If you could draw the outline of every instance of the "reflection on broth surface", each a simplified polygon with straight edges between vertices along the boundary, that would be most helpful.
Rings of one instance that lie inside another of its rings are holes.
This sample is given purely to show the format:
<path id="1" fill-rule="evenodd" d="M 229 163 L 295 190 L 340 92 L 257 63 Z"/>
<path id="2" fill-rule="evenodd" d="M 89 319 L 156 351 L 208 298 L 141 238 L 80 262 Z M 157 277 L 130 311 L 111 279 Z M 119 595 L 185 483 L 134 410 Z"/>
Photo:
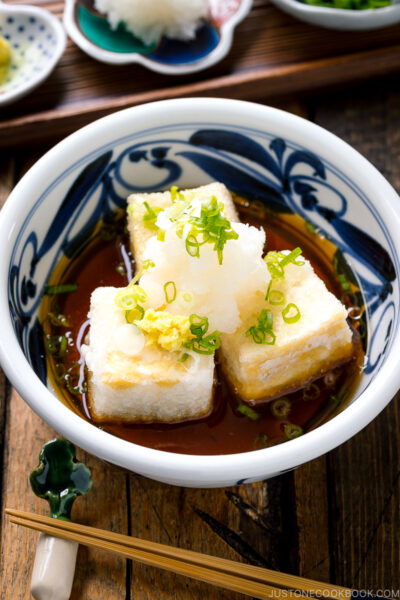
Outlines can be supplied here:
<path id="1" fill-rule="evenodd" d="M 273 213 L 260 204 L 248 202 L 241 198 L 235 198 L 241 221 L 266 229 L 268 250 L 290 250 L 298 246 L 328 287 L 349 309 L 349 319 L 354 329 L 355 355 L 351 361 L 328 372 L 323 377 L 292 393 L 253 408 L 243 405 L 228 386 L 218 365 L 212 412 L 205 418 L 173 424 L 148 423 L 101 425 L 103 429 L 117 436 L 141 445 L 167 451 L 194 454 L 224 454 L 250 451 L 280 443 L 298 436 L 332 417 L 349 402 L 360 376 L 365 346 L 366 318 L 361 295 L 351 270 L 336 247 L 299 216 Z M 47 289 L 51 293 L 43 299 L 42 314 L 49 376 L 58 394 L 67 405 L 89 421 L 91 417 L 87 405 L 87 380 L 80 349 L 88 328 L 87 315 L 92 291 L 99 286 L 123 287 L 131 280 L 134 267 L 125 230 L 125 215 L 114 215 L 107 224 L 103 224 L 73 260 L 59 265 L 50 282 L 60 287 Z"/>

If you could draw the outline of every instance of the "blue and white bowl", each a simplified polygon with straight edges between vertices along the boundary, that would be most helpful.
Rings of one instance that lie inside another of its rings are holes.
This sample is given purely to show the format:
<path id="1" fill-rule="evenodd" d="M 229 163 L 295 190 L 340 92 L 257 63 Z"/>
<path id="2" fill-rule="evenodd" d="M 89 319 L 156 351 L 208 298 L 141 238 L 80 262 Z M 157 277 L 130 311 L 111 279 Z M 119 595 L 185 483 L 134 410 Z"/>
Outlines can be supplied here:
<path id="1" fill-rule="evenodd" d="M 334 135 L 299 117 L 265 106 L 230 100 L 201 98 L 158 102 L 122 111 L 95 122 L 70 136 L 45 155 L 23 178 L 11 194 L 0 216 L 0 359 L 8 377 L 28 404 L 62 435 L 97 456 L 152 478 L 174 484 L 199 487 L 224 486 L 265 479 L 297 466 L 330 450 L 350 438 L 374 418 L 398 391 L 400 384 L 399 276 L 400 272 L 400 198 L 389 184 L 367 160 Z M 320 229 L 344 254 L 356 277 L 368 310 L 368 345 L 363 376 L 353 400 L 342 412 L 324 424 L 300 437 L 277 446 L 246 453 L 221 456 L 189 456 L 145 448 L 112 436 L 89 423 L 67 408 L 47 387 L 45 363 L 41 357 L 43 346 L 38 319 L 38 311 L 44 287 L 52 270 L 64 254 L 69 254 L 83 236 L 88 236 L 98 222 L 108 211 L 124 206 L 126 196 L 133 190 L 152 191 L 177 186 L 197 186 L 216 179 L 223 181 L 231 190 L 250 199 L 262 200 L 275 210 L 298 213 Z"/>
<path id="2" fill-rule="evenodd" d="M 0 85 L 0 107 L 19 99 L 27 94 L 44 81 L 52 71 L 63 53 L 66 43 L 66 35 L 62 25 L 57 18 L 47 11 L 33 6 L 7 5 L 0 1 L 0 35 L 8 41 L 11 47 L 12 54 L 10 67 L 5 82 Z"/>

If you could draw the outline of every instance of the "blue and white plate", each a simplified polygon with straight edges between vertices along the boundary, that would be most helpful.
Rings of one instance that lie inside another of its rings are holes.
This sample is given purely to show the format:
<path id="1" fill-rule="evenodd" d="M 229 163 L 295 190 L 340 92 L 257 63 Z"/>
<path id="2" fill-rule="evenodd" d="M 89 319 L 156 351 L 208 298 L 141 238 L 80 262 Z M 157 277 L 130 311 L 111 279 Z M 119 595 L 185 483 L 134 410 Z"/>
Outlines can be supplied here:
<path id="1" fill-rule="evenodd" d="M 10 66 L 5 81 L 0 87 L 0 107 L 17 100 L 31 91 L 47 78 L 59 60 L 65 48 L 66 42 L 66 36 L 62 25 L 57 18 L 47 11 L 33 6 L 23 6 L 7 5 L 0 1 L 0 36 L 4 37 L 10 44 L 12 53 Z"/>
<path id="2" fill-rule="evenodd" d="M 235 26 L 250 12 L 252 0 L 210 0 L 210 18 L 199 27 L 193 40 L 183 41 L 163 38 L 160 43 L 146 46 L 142 41 L 126 30 L 122 23 L 116 30 L 112 30 L 105 17 L 101 15 L 94 9 L 92 0 L 66 0 L 64 15 L 63 19 L 68 35 L 88 56 L 105 63 L 119 65 L 138 63 L 154 71 L 166 74 L 183 74 L 203 70 L 223 59 L 231 48 Z"/>

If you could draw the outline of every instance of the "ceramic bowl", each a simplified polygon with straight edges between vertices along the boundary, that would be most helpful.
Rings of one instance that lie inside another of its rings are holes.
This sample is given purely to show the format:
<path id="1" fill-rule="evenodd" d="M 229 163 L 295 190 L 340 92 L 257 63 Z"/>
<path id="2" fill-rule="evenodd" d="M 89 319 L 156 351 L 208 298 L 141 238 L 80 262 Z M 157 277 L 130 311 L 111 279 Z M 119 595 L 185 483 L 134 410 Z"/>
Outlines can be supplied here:
<path id="1" fill-rule="evenodd" d="M 63 53 L 66 43 L 66 35 L 62 26 L 58 19 L 49 12 L 33 6 L 7 5 L 0 1 L 0 35 L 8 41 L 12 51 L 12 59 L 6 80 L 0 87 L 0 106 L 13 102 L 26 95 L 46 79 L 52 71 Z"/>
<path id="2" fill-rule="evenodd" d="M 400 388 L 399 263 L 400 198 L 389 184 L 369 162 L 344 142 L 318 126 L 291 114 L 264 106 L 232 100 L 199 98 L 172 100 L 131 108 L 103 118 L 78 131 L 57 145 L 35 164 L 14 189 L 0 215 L 0 360 L 8 377 L 28 404 L 59 433 L 98 457 L 154 479 L 178 485 L 201 487 L 226 486 L 269 478 L 323 454 L 350 438 L 374 418 Z M 188 188 L 216 180 L 221 180 L 233 191 L 247 198 L 265 202 L 276 211 L 297 213 L 317 227 L 342 251 L 353 271 L 367 306 L 368 344 L 363 374 L 354 398 L 342 412 L 324 424 L 298 438 L 276 446 L 251 452 L 221 456 L 189 456 L 145 448 L 115 437 L 89 423 L 66 407 L 52 392 L 47 383 L 38 311 L 45 285 L 55 265 L 110 210 L 125 206 L 125 198 L 132 190 L 155 191 L 175 185 Z"/>
<path id="3" fill-rule="evenodd" d="M 64 15 L 64 22 L 68 35 L 83 51 L 96 60 L 109 64 L 122 65 L 138 63 L 156 72 L 173 75 L 186 74 L 206 69 L 223 59 L 231 48 L 235 26 L 250 12 L 252 0 L 210 0 L 210 19 L 199 28 L 194 39 L 187 42 L 165 38 L 157 45 L 146 46 L 143 42 L 124 29 L 122 24 L 115 32 L 110 27 L 106 19 L 94 10 L 92 0 L 66 0 Z"/>
<path id="4" fill-rule="evenodd" d="M 341 30 L 371 30 L 386 27 L 400 23 L 400 4 L 394 4 L 390 6 L 372 10 L 358 10 L 338 9 L 313 6 L 304 3 L 299 0 L 271 0 L 275 5 L 290 15 L 310 24 L 332 29 Z"/>

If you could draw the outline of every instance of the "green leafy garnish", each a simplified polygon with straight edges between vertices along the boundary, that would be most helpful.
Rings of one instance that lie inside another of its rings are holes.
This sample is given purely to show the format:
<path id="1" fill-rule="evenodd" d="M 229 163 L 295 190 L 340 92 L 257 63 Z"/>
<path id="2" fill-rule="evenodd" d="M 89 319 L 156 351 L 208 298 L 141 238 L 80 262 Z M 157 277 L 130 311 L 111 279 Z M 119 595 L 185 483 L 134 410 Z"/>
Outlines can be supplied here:
<path id="1" fill-rule="evenodd" d="M 132 323 L 134 320 L 143 319 L 144 309 L 139 305 L 147 300 L 147 295 L 143 288 L 136 284 L 142 275 L 144 271 L 155 266 L 155 263 L 150 259 L 146 259 L 142 264 L 142 265 L 131 281 L 126 287 L 119 290 L 115 298 L 115 302 L 118 307 L 125 310 L 125 318 L 128 323 Z"/>
<path id="2" fill-rule="evenodd" d="M 349 394 L 349 390 L 350 389 L 346 388 L 345 389 L 341 391 L 336 395 L 331 395 L 330 398 L 331 409 L 335 409 L 343 402 L 344 402 Z"/>
<path id="3" fill-rule="evenodd" d="M 309 400 L 313 400 L 317 399 L 320 395 L 320 389 L 318 385 L 314 383 L 310 383 L 310 384 L 306 386 L 303 390 L 302 395 L 303 393 L 303 400 L 307 401 Z"/>
<path id="4" fill-rule="evenodd" d="M 189 318 L 190 324 L 190 331 L 194 337 L 183 344 L 185 347 L 199 354 L 206 355 L 211 355 L 221 346 L 220 336 L 220 332 L 217 330 L 210 334 L 205 336 L 208 330 L 209 324 L 207 317 L 202 317 L 193 313 Z"/>
<path id="5" fill-rule="evenodd" d="M 305 222 L 305 226 L 308 232 L 312 234 L 316 233 L 317 229 L 317 227 L 310 222 L 306 221 Z"/>
<path id="6" fill-rule="evenodd" d="M 170 190 L 171 198 L 172 202 L 176 202 L 179 198 L 179 200 L 183 200 L 185 199 L 183 193 L 179 192 L 179 190 L 178 186 L 171 186 Z"/>
<path id="7" fill-rule="evenodd" d="M 284 309 L 282 312 L 282 316 L 284 321 L 288 324 L 292 324 L 297 322 L 301 317 L 301 313 L 296 304 L 292 303 L 289 303 Z"/>
<path id="8" fill-rule="evenodd" d="M 166 302 L 169 304 L 173 302 L 176 298 L 177 292 L 175 282 L 171 281 L 169 281 L 164 284 L 164 291 Z"/>
<path id="9" fill-rule="evenodd" d="M 68 341 L 66 335 L 47 335 L 44 341 L 46 350 L 49 354 L 62 357 L 66 354 L 68 347 Z"/>
<path id="10" fill-rule="evenodd" d="M 185 242 L 185 247 L 188 254 L 193 257 L 200 257 L 200 244 L 196 238 L 194 234 L 189 234 L 186 239 Z"/>
<path id="11" fill-rule="evenodd" d="M 266 448 L 268 444 L 268 435 L 265 433 L 261 433 L 256 436 L 256 437 L 253 443 L 253 446 L 254 450 Z"/>
<path id="12" fill-rule="evenodd" d="M 46 286 L 44 293 L 46 295 L 53 295 L 69 293 L 77 291 L 79 285 L 75 284 L 65 284 L 63 285 L 58 285 Z"/>
<path id="13" fill-rule="evenodd" d="M 302 435 L 303 434 L 303 430 L 300 426 L 293 424 L 288 424 L 284 425 L 284 433 L 287 439 L 289 440 L 294 439 Z"/>
<path id="14" fill-rule="evenodd" d="M 291 405 L 290 401 L 286 398 L 280 398 L 272 402 L 271 406 L 271 410 L 274 416 L 278 418 L 285 417 L 289 415 L 291 409 Z"/>
<path id="15" fill-rule="evenodd" d="M 133 309 L 125 311 L 125 318 L 127 323 L 132 324 L 135 320 L 139 320 L 143 319 L 145 312 L 143 307 L 137 304 Z"/>
<path id="16" fill-rule="evenodd" d="M 280 265 L 284 268 L 287 264 L 292 263 L 298 266 L 300 266 L 304 265 L 304 261 L 296 261 L 297 258 L 301 255 L 302 251 L 300 247 L 296 247 L 296 248 L 286 255 L 283 255 L 283 257 L 280 261 Z"/>
<path id="17" fill-rule="evenodd" d="M 346 274 L 338 274 L 338 279 L 341 285 L 343 291 L 347 292 L 351 290 L 350 285 L 345 275 Z"/>
<path id="18" fill-rule="evenodd" d="M 278 253 L 274 251 L 269 251 L 264 258 L 264 260 L 266 263 L 272 279 L 284 279 L 284 270 L 279 261 L 279 257 Z"/>
<path id="19" fill-rule="evenodd" d="M 178 360 L 178 362 L 182 362 L 182 363 L 186 361 L 189 357 L 189 354 L 187 353 L 183 353 L 181 357 Z"/>
<path id="20" fill-rule="evenodd" d="M 146 200 L 142 203 L 146 210 L 146 212 L 143 217 L 143 222 L 146 227 L 151 230 L 159 230 L 156 224 L 157 216 L 163 209 L 159 207 L 151 207 Z"/>
<path id="21" fill-rule="evenodd" d="M 186 207 L 183 211 L 175 220 L 180 221 L 177 230 L 177 234 L 180 238 L 183 233 L 183 229 L 186 223 L 191 226 L 185 241 L 186 249 L 191 256 L 196 257 L 200 257 L 200 246 L 206 243 L 213 244 L 214 249 L 217 253 L 219 263 L 221 266 L 223 259 L 223 249 L 228 240 L 237 239 L 239 237 L 232 227 L 230 222 L 223 214 L 223 204 L 219 202 L 215 195 L 202 203 L 200 211 L 200 216 L 196 216 L 190 213 L 190 205 Z"/>
<path id="22" fill-rule="evenodd" d="M 130 285 L 118 291 L 115 298 L 115 301 L 118 307 L 124 309 L 125 311 L 134 309 L 139 303 L 144 303 L 147 299 L 147 295 L 145 291 L 138 285 L 134 284 L 130 284 Z"/>
<path id="23" fill-rule="evenodd" d="M 258 344 L 262 344 L 271 345 L 275 344 L 276 337 L 272 330 L 273 322 L 273 317 L 271 311 L 266 309 L 262 309 L 257 319 L 257 324 L 249 328 L 246 332 L 246 336 L 251 336 L 254 342 Z"/>
<path id="24" fill-rule="evenodd" d="M 355 10 L 360 10 L 377 9 L 385 7 L 391 5 L 391 0 L 300 0 L 308 5 L 317 6 L 328 8 L 342 9 Z"/>
<path id="25" fill-rule="evenodd" d="M 278 290 L 273 290 L 271 289 L 272 283 L 272 278 L 269 283 L 269 284 L 265 298 L 271 305 L 280 305 L 284 303 L 285 301 L 285 295 L 282 291 Z"/>
<path id="26" fill-rule="evenodd" d="M 77 462 L 75 447 L 71 442 L 60 439 L 55 439 L 45 444 L 40 452 L 38 465 L 30 475 L 30 481 L 33 492 L 39 497 L 47 500 L 50 505 L 51 517 L 63 520 L 70 520 L 70 515 L 73 502 L 79 496 L 87 493 L 91 487 L 92 481 L 90 470 L 82 463 Z"/>
<path id="27" fill-rule="evenodd" d="M 273 251 L 268 252 L 264 258 L 264 260 L 266 263 L 272 279 L 284 279 L 284 267 L 291 263 L 300 266 L 304 265 L 304 261 L 295 260 L 300 256 L 302 252 L 301 247 L 296 247 L 296 248 L 289 253 L 290 254 L 285 254 L 281 252 Z"/>
<path id="28" fill-rule="evenodd" d="M 60 313 L 61 314 L 52 313 L 54 312 L 49 312 L 48 315 L 47 315 L 52 325 L 55 326 L 69 327 L 71 325 L 70 324 L 66 316 Z"/>
<path id="29" fill-rule="evenodd" d="M 237 409 L 240 413 L 254 421 L 256 421 L 260 418 L 260 414 L 258 413 L 249 406 L 243 403 L 242 403 L 238 405 Z"/>

